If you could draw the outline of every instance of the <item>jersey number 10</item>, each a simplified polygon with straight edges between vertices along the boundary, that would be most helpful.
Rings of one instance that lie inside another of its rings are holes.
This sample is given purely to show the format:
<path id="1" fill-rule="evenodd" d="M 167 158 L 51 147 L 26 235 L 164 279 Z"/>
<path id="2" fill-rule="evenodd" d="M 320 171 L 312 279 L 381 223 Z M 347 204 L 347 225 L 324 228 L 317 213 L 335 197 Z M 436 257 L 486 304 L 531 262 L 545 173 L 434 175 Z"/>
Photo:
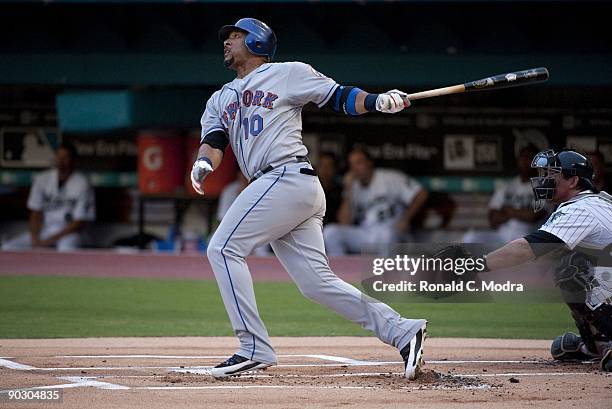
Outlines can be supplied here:
<path id="1" fill-rule="evenodd" d="M 242 120 L 242 124 L 244 131 L 245 136 L 245 140 L 249 140 L 249 135 L 253 136 L 257 136 L 261 132 L 263 128 L 263 118 L 259 114 L 255 114 L 250 117 L 246 117 Z"/>

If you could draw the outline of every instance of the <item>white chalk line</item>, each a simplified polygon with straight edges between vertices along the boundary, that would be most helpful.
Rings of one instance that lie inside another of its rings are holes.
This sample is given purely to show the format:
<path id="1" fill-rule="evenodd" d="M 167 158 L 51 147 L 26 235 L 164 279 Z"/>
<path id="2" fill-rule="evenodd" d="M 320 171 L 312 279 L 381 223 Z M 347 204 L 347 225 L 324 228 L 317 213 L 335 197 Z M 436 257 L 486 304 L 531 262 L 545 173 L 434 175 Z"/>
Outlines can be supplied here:
<path id="1" fill-rule="evenodd" d="M 164 370 L 170 372 L 202 374 L 209 375 L 211 366 L 100 366 L 78 367 L 36 367 L 19 363 L 6 359 L 0 359 L 0 365 L 12 369 L 28 371 L 45 371 L 49 372 L 58 371 L 118 371 L 131 370 L 135 371 L 150 370 Z M 316 359 L 335 362 L 330 364 L 326 363 L 291 364 L 279 364 L 278 367 L 285 368 L 314 367 L 374 366 L 395 365 L 402 365 L 403 361 L 375 361 L 359 360 L 345 357 L 321 354 L 288 354 L 279 356 L 279 358 L 293 358 L 298 357 Z M 91 359 L 97 359 L 104 358 L 108 359 L 119 358 L 150 359 L 216 359 L 220 357 L 211 355 L 201 356 L 167 355 L 133 354 L 125 355 L 59 355 L 54 358 Z M 477 364 L 543 364 L 542 360 L 445 360 L 427 360 L 427 364 L 440 365 Z M 592 364 L 594 362 L 582 362 Z"/>
<path id="2" fill-rule="evenodd" d="M 227 355 L 221 356 L 193 356 L 171 355 L 58 355 L 53 358 L 63 358 L 86 359 L 92 358 L 117 359 L 121 359 L 125 358 L 130 359 L 227 359 Z"/>
<path id="3" fill-rule="evenodd" d="M 356 373 L 330 374 L 313 375 L 301 374 L 277 374 L 273 375 L 263 374 L 244 374 L 235 378 L 236 380 L 243 379 L 272 378 L 329 378 L 356 377 L 379 376 L 389 376 L 404 375 L 400 372 L 395 373 L 391 372 L 358 372 Z M 168 374 L 162 375 L 97 375 L 90 377 L 93 379 L 116 379 L 131 378 L 142 379 L 163 378 L 168 376 Z M 189 372 L 185 372 L 185 374 L 192 374 Z"/>
<path id="4" fill-rule="evenodd" d="M 84 387 L 93 387 L 98 389 L 113 390 L 123 390 L 130 389 L 130 387 L 111 383 L 98 381 L 93 378 L 87 377 L 57 377 L 57 379 L 66 380 L 70 382 L 66 384 L 48 385 L 35 387 L 21 388 L 17 388 L 20 390 L 34 390 L 57 389 L 64 389 Z M 0 390 L 0 394 L 4 394 L 9 392 L 9 390 Z M 15 388 L 10 390 L 16 390 Z"/>
<path id="5" fill-rule="evenodd" d="M 308 374 L 276 374 L 272 375 L 266 374 L 245 374 L 236 379 L 243 378 L 324 378 L 362 377 L 377 376 L 392 376 L 403 375 L 403 373 L 395 372 L 360 372 L 356 373 L 334 374 L 306 375 Z M 466 377 L 476 378 L 483 377 L 532 376 L 561 376 L 584 375 L 593 374 L 586 372 L 513 372 L 511 373 L 462 374 L 448 374 L 447 376 L 459 378 Z M 200 375 L 210 375 L 210 370 L 192 371 L 185 370 L 177 373 Z"/>
<path id="6" fill-rule="evenodd" d="M 0 358 L 0 366 L 5 367 L 9 369 L 22 370 L 31 370 L 36 369 L 35 367 L 18 363 L 7 359 Z"/>
<path id="7" fill-rule="evenodd" d="M 135 371 L 150 370 L 166 370 L 170 372 L 181 372 L 185 370 L 199 371 L 206 370 L 210 370 L 213 366 L 141 366 L 109 366 L 99 367 L 92 366 L 88 367 L 31 367 L 28 369 L 21 369 L 19 370 L 40 371 L 52 372 L 55 371 L 92 371 L 96 370 L 113 371 L 127 371 L 131 370 Z M 346 364 L 282 364 L 274 366 L 276 367 L 286 368 L 305 367 L 343 367 L 350 366 Z M 388 363 L 369 364 L 369 366 L 388 364 Z M 350 365 L 351 366 L 361 366 L 359 365 Z M 394 364 L 400 364 L 399 362 Z"/>
<path id="8" fill-rule="evenodd" d="M 389 377 L 396 376 L 403 376 L 403 372 L 356 372 L 354 373 L 332 374 L 309 375 L 307 374 L 259 374 L 255 373 L 251 374 L 244 374 L 235 378 L 236 380 L 243 379 L 274 378 L 337 378 L 360 377 L 383 376 Z M 591 375 L 594 373 L 584 372 L 509 372 L 507 373 L 466 374 L 459 373 L 457 374 L 448 374 L 448 376 L 459 378 L 466 377 L 502 377 L 515 376 L 519 377 L 526 376 L 562 376 L 585 375 Z M 118 379 L 129 378 L 147 379 L 167 377 L 169 375 L 98 375 L 89 377 L 92 379 Z M 202 373 L 202 375 L 209 375 L 209 373 Z M 604 375 L 612 376 L 612 374 L 606 374 Z M 190 374 L 188 371 L 184 374 Z"/>
<path id="9" fill-rule="evenodd" d="M 72 376 L 57 377 L 58 379 L 67 380 L 71 383 L 56 385 L 49 385 L 30 388 L 24 388 L 28 390 L 62 388 L 93 387 L 97 389 L 114 390 L 138 389 L 145 390 L 190 390 L 223 389 L 268 388 L 278 389 L 283 388 L 320 389 L 385 389 L 381 387 L 363 386 L 305 386 L 283 385 L 231 385 L 199 386 L 153 386 L 131 387 L 97 380 L 95 379 L 113 378 L 112 374 L 94 377 Z M 176 372 L 193 373 L 200 371 L 205 374 L 210 374 L 210 367 L 126 367 L 38 368 L 33 366 L 21 364 L 4 358 L 0 358 L 0 365 L 12 369 L 25 371 L 40 370 L 44 371 L 65 370 L 119 370 L 158 369 L 175 370 Z M 242 378 L 326 378 L 380 376 L 401 376 L 401 373 L 377 372 L 363 372 L 350 374 L 292 375 L 286 375 L 244 374 Z M 301 356 L 336 361 L 340 364 L 295 364 L 277 365 L 281 367 L 295 367 L 312 366 L 316 367 L 333 366 L 361 366 L 390 364 L 395 362 L 361 361 L 348 358 L 323 355 L 299 355 Z M 578 373 L 558 372 L 539 372 L 537 373 L 468 374 L 451 374 L 455 377 L 500 377 L 515 376 L 519 377 L 526 376 L 562 376 L 589 375 L 585 372 Z M 452 361 L 445 360 L 434 362 L 447 363 L 513 363 L 520 362 L 539 363 L 542 361 L 485 361 L 481 360 L 463 361 Z M 435 386 L 426 387 L 422 386 L 401 388 L 402 389 L 457 389 L 457 387 Z M 489 388 L 491 385 L 484 384 L 475 386 L 464 386 L 460 389 L 478 389 Z M 126 378 L 130 375 L 120 375 L 115 378 L 122 377 Z M 131 377 L 146 377 L 137 375 Z M 82 356 L 90 358 L 92 356 Z"/>
<path id="10" fill-rule="evenodd" d="M 152 370 L 165 370 L 169 372 L 184 372 L 189 371 L 195 373 L 199 371 L 209 371 L 214 366 L 90 366 L 88 367 L 40 367 L 20 368 L 20 370 L 43 371 L 53 372 L 54 371 L 85 371 L 89 370 L 118 371 L 127 371 L 131 370 L 135 371 Z M 329 364 L 280 364 L 274 367 L 285 368 L 317 367 L 322 368 L 327 367 L 368 366 L 403 365 L 403 362 L 386 362 L 383 361 L 379 362 L 375 362 L 348 364 L 347 363 Z M 445 364 L 505 364 L 517 363 L 536 364 L 543 364 L 543 361 L 526 362 L 520 361 L 430 361 L 426 361 L 426 364 L 436 365 Z M 585 362 L 585 364 L 594 364 L 591 362 Z"/>
<path id="11" fill-rule="evenodd" d="M 192 359 L 226 359 L 228 356 L 189 356 L 167 355 L 60 355 L 53 358 L 93 359 L 98 359 L 102 358 L 107 359 L 181 359 L 187 360 Z M 308 358 L 336 362 L 349 365 L 369 365 L 392 364 L 403 363 L 399 361 L 380 362 L 359 360 L 345 357 L 317 354 L 290 354 L 288 355 L 278 355 L 279 358 Z"/>
<path id="12" fill-rule="evenodd" d="M 197 390 L 232 389 L 307 389 L 311 390 L 318 389 L 350 389 L 373 390 L 383 390 L 385 387 L 375 386 L 333 386 L 275 385 L 236 385 L 194 386 L 190 387 L 182 386 L 152 386 L 132 387 L 120 386 L 116 388 L 100 387 L 96 384 L 87 382 L 76 383 L 26 388 L 22 388 L 18 390 L 65 389 L 92 386 L 101 389 L 140 390 L 189 390 L 193 391 Z M 443 390 L 472 389 L 489 389 L 490 385 L 463 386 L 459 388 L 433 385 L 434 386 L 405 387 L 395 388 L 399 389 L 425 390 L 429 389 Z M 8 391 L 0 391 L 0 394 L 4 393 L 8 393 Z"/>
<path id="13" fill-rule="evenodd" d="M 224 359 L 228 356 L 191 356 L 169 355 L 58 355 L 53 358 L 63 358 L 86 359 L 91 358 L 114 359 L 116 358 L 121 359 L 125 358 L 130 359 L 183 359 L 187 360 L 194 359 Z M 291 358 L 295 357 L 310 358 L 341 363 L 345 365 L 365 366 L 372 365 L 388 365 L 403 364 L 403 361 L 371 361 L 354 359 L 346 357 L 318 354 L 289 354 L 287 355 L 278 355 L 279 358 Z M 427 360 L 426 362 L 432 364 L 469 364 L 476 363 L 499 364 L 541 364 L 548 361 L 540 360 L 452 360 L 444 359 L 442 360 Z M 582 363 L 593 363 L 588 361 Z M 303 365 L 312 365 L 310 364 L 300 364 Z"/>
<path id="14" fill-rule="evenodd" d="M 137 365 L 127 366 L 100 366 L 78 367 L 36 367 L 22 364 L 4 359 L 0 359 L 0 366 L 4 366 L 10 369 L 29 371 L 44 371 L 48 372 L 59 371 L 120 371 L 131 370 L 135 371 L 150 370 L 165 370 L 169 372 L 204 374 L 208 374 L 212 366 L 141 366 Z M 355 360 L 350 358 L 338 357 L 323 355 L 301 355 L 299 356 L 329 360 L 333 360 L 337 362 L 332 364 L 322 363 L 298 364 L 278 364 L 277 367 L 286 368 L 315 367 L 335 367 L 358 366 L 369 366 L 402 365 L 403 361 L 371 361 Z M 461 364 L 541 364 L 547 361 L 533 360 L 429 360 L 425 363 L 434 365 Z M 594 364 L 591 362 L 587 361 L 582 364 Z"/>
<path id="15" fill-rule="evenodd" d="M 311 385 L 307 386 L 303 385 L 216 385 L 212 386 L 166 386 L 144 387 L 135 387 L 131 389 L 150 390 L 198 390 L 221 389 L 302 389 L 307 389 L 311 390 L 316 389 L 339 389 L 384 390 L 384 387 L 376 386 L 342 386 L 338 385 L 320 386 Z M 462 389 L 466 390 L 479 389 L 490 389 L 491 385 L 481 385 L 454 387 L 439 385 L 420 385 L 422 386 L 402 387 L 394 388 L 401 390 L 455 390 Z"/>
<path id="16" fill-rule="evenodd" d="M 90 379 L 89 377 L 59 377 L 59 379 L 66 380 L 83 387 L 94 387 L 98 389 L 122 390 L 129 389 L 129 387 L 121 385 L 105 382 L 98 381 L 94 379 Z"/>
<path id="17" fill-rule="evenodd" d="M 313 385 L 306 386 L 302 385 L 218 385 L 196 386 L 142 386 L 134 387 L 99 381 L 96 379 L 119 378 L 151 378 L 163 376 L 121 376 L 104 375 L 85 377 L 58 377 L 58 379 L 71 381 L 67 384 L 51 385 L 27 388 L 21 390 L 52 389 L 62 389 L 84 387 L 92 387 L 107 390 L 126 390 L 130 389 L 147 390 L 195 390 L 218 389 L 253 389 L 257 388 L 278 389 L 287 388 L 310 389 L 384 389 L 384 387 L 374 386 L 347 386 L 333 385 L 329 386 Z M 384 376 L 403 376 L 403 373 L 375 372 L 363 372 L 361 373 L 337 374 L 305 375 L 292 374 L 284 375 L 280 374 L 276 375 L 257 374 L 243 375 L 234 380 L 246 379 L 269 378 L 334 378 Z M 545 372 L 531 373 L 522 373 L 514 372 L 512 373 L 482 374 L 451 374 L 450 376 L 455 378 L 470 377 L 506 377 L 511 376 L 515 377 L 534 376 L 563 376 L 590 375 L 585 372 L 578 373 L 574 372 L 550 373 Z M 422 385 L 410 387 L 401 387 L 398 389 L 411 389 L 415 390 L 430 389 L 445 389 L 449 390 L 464 389 L 489 389 L 492 385 L 483 384 L 479 385 L 467 385 L 459 387 L 439 385 Z M 1 394 L 9 391 L 0 391 Z"/>
<path id="18" fill-rule="evenodd" d="M 534 373 L 510 373 L 488 374 L 462 374 L 456 376 L 467 377 L 499 377 L 514 376 L 518 377 L 529 376 L 564 376 L 587 375 L 594 375 L 594 373 L 584 372 L 536 372 Z M 612 374 L 602 372 L 600 375 L 602 374 L 606 376 L 612 376 Z"/>

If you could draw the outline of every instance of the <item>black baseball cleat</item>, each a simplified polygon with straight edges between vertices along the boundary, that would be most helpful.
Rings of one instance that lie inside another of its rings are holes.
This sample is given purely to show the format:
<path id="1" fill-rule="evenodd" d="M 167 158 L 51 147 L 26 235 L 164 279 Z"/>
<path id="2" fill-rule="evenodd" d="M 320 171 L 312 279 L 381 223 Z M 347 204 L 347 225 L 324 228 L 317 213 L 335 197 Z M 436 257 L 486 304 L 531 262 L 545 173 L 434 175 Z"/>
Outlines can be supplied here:
<path id="1" fill-rule="evenodd" d="M 267 368 L 273 364 L 270 364 L 257 362 L 235 354 L 225 361 L 211 369 L 211 375 L 216 378 L 221 378 L 239 375 L 249 371 Z"/>
<path id="2" fill-rule="evenodd" d="M 410 341 L 400 352 L 405 364 L 405 377 L 411 380 L 416 379 L 419 374 L 424 363 L 423 356 L 423 346 L 426 335 L 426 327 L 427 323 L 425 322 Z"/>

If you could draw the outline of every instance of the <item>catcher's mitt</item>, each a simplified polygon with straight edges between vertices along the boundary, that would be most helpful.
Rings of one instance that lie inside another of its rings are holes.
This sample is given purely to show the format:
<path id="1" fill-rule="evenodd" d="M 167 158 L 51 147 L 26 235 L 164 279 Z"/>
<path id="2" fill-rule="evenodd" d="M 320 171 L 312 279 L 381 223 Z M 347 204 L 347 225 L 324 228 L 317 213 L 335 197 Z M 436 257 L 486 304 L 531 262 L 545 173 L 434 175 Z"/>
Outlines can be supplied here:
<path id="1" fill-rule="evenodd" d="M 460 285 L 456 285 L 461 282 L 476 281 L 476 276 L 479 271 L 483 271 L 475 266 L 475 259 L 471 252 L 461 245 L 449 245 L 426 257 L 430 260 L 434 260 L 435 269 L 427 268 L 426 270 L 417 273 L 421 280 L 427 281 L 430 285 L 435 283 L 435 288 L 440 288 L 440 291 L 433 291 L 421 292 L 422 295 L 436 299 L 446 297 L 462 292 L 461 288 L 466 289 Z M 466 260 L 470 261 L 474 268 L 466 268 Z M 478 286 L 481 284 L 478 279 Z"/>

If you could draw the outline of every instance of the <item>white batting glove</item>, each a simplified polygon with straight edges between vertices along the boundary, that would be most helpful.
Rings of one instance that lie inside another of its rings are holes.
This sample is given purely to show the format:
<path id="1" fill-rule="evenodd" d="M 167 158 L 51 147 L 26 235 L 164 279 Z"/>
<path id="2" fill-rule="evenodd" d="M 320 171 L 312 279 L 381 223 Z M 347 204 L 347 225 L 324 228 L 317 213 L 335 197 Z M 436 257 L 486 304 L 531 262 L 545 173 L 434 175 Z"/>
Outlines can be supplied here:
<path id="1" fill-rule="evenodd" d="M 410 102 L 407 97 L 409 96 L 404 92 L 395 89 L 379 95 L 376 100 L 376 110 L 380 112 L 387 113 L 397 113 L 410 106 Z"/>
<path id="2" fill-rule="evenodd" d="M 208 174 L 213 171 L 212 163 L 209 159 L 205 157 L 201 157 L 196 160 L 193 165 L 191 173 L 191 178 L 192 186 L 197 193 L 204 196 L 203 184 L 204 180 Z"/>

